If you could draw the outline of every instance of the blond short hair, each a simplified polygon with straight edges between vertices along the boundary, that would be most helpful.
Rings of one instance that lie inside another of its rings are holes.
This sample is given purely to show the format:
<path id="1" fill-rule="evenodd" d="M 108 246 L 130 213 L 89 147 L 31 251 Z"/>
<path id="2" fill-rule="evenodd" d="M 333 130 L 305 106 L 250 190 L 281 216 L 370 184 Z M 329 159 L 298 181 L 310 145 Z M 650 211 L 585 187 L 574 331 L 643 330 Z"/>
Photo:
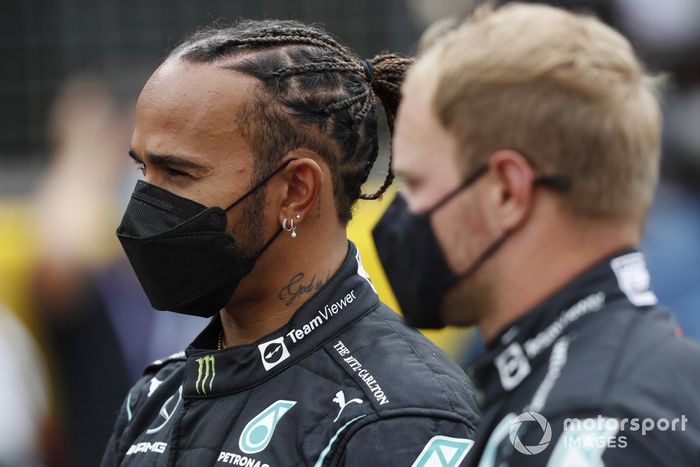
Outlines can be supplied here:
<path id="1" fill-rule="evenodd" d="M 457 137 L 467 162 L 467 169 L 483 164 L 498 149 L 514 149 L 526 156 L 539 173 L 569 176 L 573 182 L 565 201 L 576 212 L 589 216 L 608 216 L 643 221 L 652 199 L 658 175 L 661 115 L 656 95 L 658 79 L 648 76 L 627 40 L 597 19 L 542 5 L 511 4 L 496 10 L 480 9 L 466 22 L 436 41 L 410 72 L 408 81 L 419 79 L 432 87 L 432 108 L 439 121 Z"/>

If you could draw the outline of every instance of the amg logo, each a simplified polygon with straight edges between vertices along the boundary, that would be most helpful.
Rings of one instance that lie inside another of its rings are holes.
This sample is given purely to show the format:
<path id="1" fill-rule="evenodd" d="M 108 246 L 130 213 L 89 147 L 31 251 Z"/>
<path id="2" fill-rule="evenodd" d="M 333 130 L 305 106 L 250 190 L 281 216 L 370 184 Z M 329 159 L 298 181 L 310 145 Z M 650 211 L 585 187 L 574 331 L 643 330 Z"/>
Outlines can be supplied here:
<path id="1" fill-rule="evenodd" d="M 195 386 L 196 392 L 203 395 L 207 395 L 207 381 L 209 391 L 211 391 L 216 374 L 215 371 L 215 359 L 213 355 L 209 355 L 196 359 L 198 365 L 198 374 Z"/>
<path id="2" fill-rule="evenodd" d="M 160 454 L 164 453 L 167 447 L 167 443 L 163 442 L 156 442 L 152 443 L 148 442 L 143 442 L 131 445 L 126 454 L 127 456 L 138 453 L 154 452 Z"/>

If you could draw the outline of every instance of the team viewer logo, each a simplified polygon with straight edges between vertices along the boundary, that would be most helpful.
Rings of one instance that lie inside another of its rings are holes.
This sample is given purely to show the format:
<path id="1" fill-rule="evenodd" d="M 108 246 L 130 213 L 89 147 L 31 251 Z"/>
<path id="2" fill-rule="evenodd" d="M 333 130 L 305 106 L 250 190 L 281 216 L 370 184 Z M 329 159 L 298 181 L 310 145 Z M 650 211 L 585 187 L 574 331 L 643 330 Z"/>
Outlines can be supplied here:
<path id="1" fill-rule="evenodd" d="M 463 461 L 474 442 L 468 439 L 455 438 L 444 436 L 434 436 L 426 445 L 416 460 L 411 467 L 457 467 Z"/>
<path id="2" fill-rule="evenodd" d="M 263 343 L 258 346 L 261 354 L 263 365 L 266 371 L 268 371 L 276 366 L 283 361 L 289 358 L 290 354 L 284 342 L 284 336 L 283 336 L 264 343 Z"/>
<path id="3" fill-rule="evenodd" d="M 215 371 L 215 359 L 213 355 L 208 355 L 195 360 L 198 364 L 198 374 L 195 386 L 196 392 L 199 394 L 206 395 L 207 391 L 211 391 L 216 374 Z"/>
<path id="4" fill-rule="evenodd" d="M 247 454 L 254 454 L 263 451 L 269 443 L 273 435 L 278 422 L 296 403 L 296 401 L 278 400 L 261 412 L 246 425 L 239 439 L 239 447 L 241 451 Z"/>

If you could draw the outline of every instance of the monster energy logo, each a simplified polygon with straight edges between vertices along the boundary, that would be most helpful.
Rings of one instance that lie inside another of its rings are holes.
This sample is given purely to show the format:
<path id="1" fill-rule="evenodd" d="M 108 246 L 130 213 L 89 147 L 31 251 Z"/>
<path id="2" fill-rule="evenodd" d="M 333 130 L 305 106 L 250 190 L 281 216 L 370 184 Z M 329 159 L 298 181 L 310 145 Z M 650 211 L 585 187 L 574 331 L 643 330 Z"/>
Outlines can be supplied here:
<path id="1" fill-rule="evenodd" d="M 215 371 L 215 360 L 213 355 L 208 355 L 195 360 L 198 364 L 198 374 L 195 386 L 196 392 L 203 395 L 207 395 L 207 381 L 208 383 L 208 390 L 211 391 L 216 374 Z"/>

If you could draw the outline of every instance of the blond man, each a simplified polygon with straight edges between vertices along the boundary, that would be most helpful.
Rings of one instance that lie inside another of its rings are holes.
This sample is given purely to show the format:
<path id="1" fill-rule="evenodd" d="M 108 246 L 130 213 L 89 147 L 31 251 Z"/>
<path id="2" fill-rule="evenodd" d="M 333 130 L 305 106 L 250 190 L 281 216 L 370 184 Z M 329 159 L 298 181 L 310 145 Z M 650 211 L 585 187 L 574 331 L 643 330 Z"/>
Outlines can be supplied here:
<path id="1" fill-rule="evenodd" d="M 407 320 L 418 327 L 477 324 L 488 345 L 471 367 L 482 394 L 482 420 L 468 458 L 470 465 L 497 466 L 699 465 L 700 449 L 700 346 L 682 337 L 670 312 L 659 309 L 641 251 L 636 250 L 658 177 L 660 118 L 655 79 L 647 75 L 627 40 L 597 20 L 545 6 L 513 4 L 494 11 L 484 9 L 434 43 L 409 72 L 396 125 L 394 170 L 404 179 L 404 187 L 374 231 L 378 251 Z"/>

